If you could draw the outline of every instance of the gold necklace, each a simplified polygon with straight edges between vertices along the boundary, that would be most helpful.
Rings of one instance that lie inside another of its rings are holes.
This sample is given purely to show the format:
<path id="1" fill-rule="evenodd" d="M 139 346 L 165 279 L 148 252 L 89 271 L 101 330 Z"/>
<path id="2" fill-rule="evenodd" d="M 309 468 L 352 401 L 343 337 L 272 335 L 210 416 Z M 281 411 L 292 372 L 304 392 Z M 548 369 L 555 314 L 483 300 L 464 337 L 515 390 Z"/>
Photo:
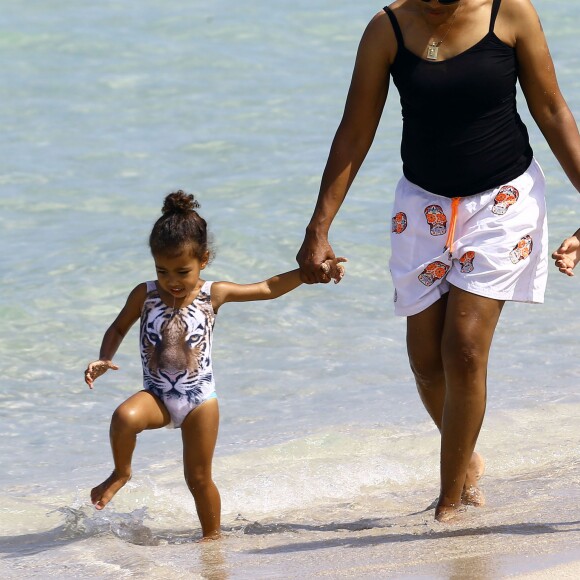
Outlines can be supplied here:
<path id="1" fill-rule="evenodd" d="M 433 41 L 428 45 L 426 58 L 429 60 L 436 61 L 438 57 L 438 52 L 440 46 L 446 38 L 449 32 L 453 25 L 458 12 L 463 2 L 460 2 L 452 17 L 452 19 L 447 30 L 441 40 L 437 41 Z"/>

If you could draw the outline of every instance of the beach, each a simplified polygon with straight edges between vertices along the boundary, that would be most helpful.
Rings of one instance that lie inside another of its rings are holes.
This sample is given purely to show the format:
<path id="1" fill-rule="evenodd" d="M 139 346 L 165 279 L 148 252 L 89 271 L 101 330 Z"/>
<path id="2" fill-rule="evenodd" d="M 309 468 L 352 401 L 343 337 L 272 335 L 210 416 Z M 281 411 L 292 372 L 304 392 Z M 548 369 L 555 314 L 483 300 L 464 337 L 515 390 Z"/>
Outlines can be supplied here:
<path id="1" fill-rule="evenodd" d="M 274 449 L 255 450 L 216 461 L 216 474 L 224 499 L 224 538 L 218 542 L 196 543 L 188 521 L 195 518 L 183 485 L 179 482 L 177 461 L 160 465 L 135 478 L 114 501 L 114 508 L 97 513 L 88 507 L 79 488 L 75 502 L 62 497 L 56 512 L 46 513 L 47 503 L 59 503 L 55 498 L 36 503 L 32 494 L 12 494 L 11 513 L 36 513 L 37 521 L 13 521 L 11 537 L 4 521 L 0 546 L 4 557 L 0 564 L 2 578 L 84 577 L 213 578 L 575 578 L 580 568 L 578 505 L 578 465 L 566 468 L 556 462 L 531 468 L 521 465 L 506 478 L 508 457 L 488 466 L 494 475 L 484 480 L 483 488 L 489 499 L 487 508 L 470 508 L 460 523 L 445 525 L 434 522 L 432 508 L 413 511 L 414 506 L 429 506 L 435 493 L 433 473 L 415 474 L 415 483 L 403 480 L 404 465 L 389 483 L 370 473 L 369 464 L 382 460 L 393 474 L 395 464 L 413 448 L 424 448 L 416 436 L 399 437 L 383 458 L 366 452 L 348 454 L 351 463 L 337 459 L 327 436 L 286 443 Z M 349 431 L 349 440 L 365 438 L 384 449 L 394 434 L 383 432 L 380 442 L 376 433 Z M 507 436 L 493 440 L 494 448 L 506 446 Z M 368 467 L 366 474 L 357 473 L 355 465 Z M 559 429 L 547 430 L 552 441 Z M 307 484 L 315 484 L 315 490 L 303 489 Z M 562 427 L 571 428 L 573 417 Z M 345 473 L 348 468 L 360 481 Z M 284 500 L 284 492 L 294 494 Z"/>
<path id="2" fill-rule="evenodd" d="M 210 229 L 215 257 L 203 275 L 209 280 L 257 281 L 292 268 L 314 204 L 328 149 L 341 115 L 360 35 L 380 4 L 300 1 L 275 7 L 264 0 L 225 7 L 204 2 L 145 0 L 137 7 L 107 0 L 91 6 L 56 0 L 21 3 L 9 0 L 2 43 L 6 64 L 0 73 L 2 98 L 0 240 L 4 249 L 0 323 L 0 577 L 4 579 L 53 578 L 450 578 L 580 578 L 580 448 L 579 279 L 561 276 L 552 265 L 544 305 L 506 304 L 493 344 L 489 366 L 487 411 L 477 448 L 487 462 L 482 484 L 486 507 L 470 507 L 457 524 L 436 524 L 432 502 L 438 497 L 439 436 L 420 402 L 407 361 L 404 319 L 393 316 L 393 289 L 388 270 L 391 206 L 401 170 L 399 147 L 401 119 L 397 92 L 393 86 L 375 143 L 335 223 L 331 241 L 336 252 L 348 258 L 346 277 L 339 285 L 304 286 L 279 301 L 224 305 L 215 321 L 214 366 L 221 419 L 213 475 L 222 497 L 222 541 L 202 543 L 194 504 L 183 479 L 180 432 L 165 429 L 140 435 L 132 479 L 102 512 L 90 505 L 89 492 L 112 472 L 108 430 L 113 409 L 143 385 L 137 328 L 132 329 L 114 359 L 121 369 L 101 377 L 91 392 L 82 379 L 86 364 L 97 357 L 102 336 L 135 285 L 156 276 L 146 240 L 166 194 L 179 188 L 196 194 Z M 574 115 L 580 116 L 577 2 L 534 2 L 542 21 L 562 90 Z M 520 90 L 518 103 L 536 156 L 546 175 L 550 248 L 580 226 L 580 197 L 568 182 L 527 111 Z"/>

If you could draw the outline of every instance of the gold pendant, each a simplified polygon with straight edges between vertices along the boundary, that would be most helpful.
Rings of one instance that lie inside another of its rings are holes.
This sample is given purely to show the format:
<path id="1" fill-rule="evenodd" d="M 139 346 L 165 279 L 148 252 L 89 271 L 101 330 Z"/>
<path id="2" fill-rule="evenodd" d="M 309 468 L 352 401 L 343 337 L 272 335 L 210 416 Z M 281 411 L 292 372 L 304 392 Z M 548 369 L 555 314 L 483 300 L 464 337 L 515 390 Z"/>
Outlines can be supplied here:
<path id="1" fill-rule="evenodd" d="M 427 52 L 427 59 L 430 60 L 437 60 L 439 47 L 434 43 L 428 45 Z"/>

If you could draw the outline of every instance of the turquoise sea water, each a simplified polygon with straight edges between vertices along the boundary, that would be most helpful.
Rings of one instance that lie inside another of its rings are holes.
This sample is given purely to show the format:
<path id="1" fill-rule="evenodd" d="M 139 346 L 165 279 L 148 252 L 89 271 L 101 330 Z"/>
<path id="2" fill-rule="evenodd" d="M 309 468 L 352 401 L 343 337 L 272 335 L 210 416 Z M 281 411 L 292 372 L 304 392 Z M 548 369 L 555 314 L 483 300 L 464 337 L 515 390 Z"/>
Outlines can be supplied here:
<path id="1" fill-rule="evenodd" d="M 398 95 L 393 87 L 376 141 L 331 233 L 335 250 L 349 258 L 347 276 L 339 286 L 304 287 L 276 302 L 225 306 L 217 318 L 214 361 L 222 418 L 215 468 L 224 506 L 225 547 L 202 551 L 190 542 L 199 532 L 193 503 L 182 481 L 178 432 L 144 433 L 136 454 L 134 479 L 102 514 L 88 506 L 88 491 L 111 471 L 107 428 L 112 410 L 141 385 L 136 331 L 127 337 L 118 355 L 119 373 L 109 373 L 90 392 L 82 382 L 85 364 L 96 357 L 102 335 L 135 284 L 154 276 L 146 239 L 167 192 L 182 188 L 197 194 L 213 234 L 215 255 L 206 278 L 251 282 L 291 268 L 314 203 L 320 176 L 342 109 L 360 34 L 379 5 L 368 2 L 317 2 L 221 4 L 195 1 L 88 2 L 5 0 L 1 26 L 0 113 L 0 241 L 3 249 L 0 303 L 0 514 L 0 569 L 3 577 L 170 577 L 282 577 L 289 564 L 298 576 L 326 570 L 319 559 L 303 555 L 339 546 L 345 534 L 393 532 L 388 548 L 403 548 L 403 538 L 431 526 L 431 515 L 404 517 L 427 506 L 437 494 L 437 436 L 417 398 L 405 355 L 404 322 L 392 315 L 392 287 L 387 268 L 391 201 L 400 172 Z M 488 413 L 479 443 L 488 460 L 487 489 L 493 507 L 469 525 L 495 530 L 527 518 L 537 524 L 535 541 L 549 524 L 578 546 L 579 494 L 579 282 L 552 271 L 544 306 L 508 305 L 500 323 L 490 364 Z M 575 1 L 536 1 L 564 93 L 573 112 L 580 117 L 580 60 L 576 51 L 580 10 Z M 547 174 L 551 248 L 580 225 L 580 198 L 567 182 L 522 104 L 536 155 Z M 396 557 L 410 563 L 427 548 L 407 543 Z M 515 508 L 510 489 L 526 502 Z"/>

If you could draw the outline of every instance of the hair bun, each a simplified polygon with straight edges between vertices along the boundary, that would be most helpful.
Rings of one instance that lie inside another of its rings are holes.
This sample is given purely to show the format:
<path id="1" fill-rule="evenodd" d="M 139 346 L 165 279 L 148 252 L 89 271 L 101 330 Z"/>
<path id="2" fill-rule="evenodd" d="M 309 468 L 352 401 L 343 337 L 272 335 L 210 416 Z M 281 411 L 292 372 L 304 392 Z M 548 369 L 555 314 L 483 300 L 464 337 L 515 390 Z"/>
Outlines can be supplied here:
<path id="1" fill-rule="evenodd" d="M 162 210 L 162 215 L 177 213 L 185 214 L 195 210 L 200 207 L 200 205 L 193 195 L 185 193 L 182 189 L 175 192 L 171 193 L 165 198 Z"/>

